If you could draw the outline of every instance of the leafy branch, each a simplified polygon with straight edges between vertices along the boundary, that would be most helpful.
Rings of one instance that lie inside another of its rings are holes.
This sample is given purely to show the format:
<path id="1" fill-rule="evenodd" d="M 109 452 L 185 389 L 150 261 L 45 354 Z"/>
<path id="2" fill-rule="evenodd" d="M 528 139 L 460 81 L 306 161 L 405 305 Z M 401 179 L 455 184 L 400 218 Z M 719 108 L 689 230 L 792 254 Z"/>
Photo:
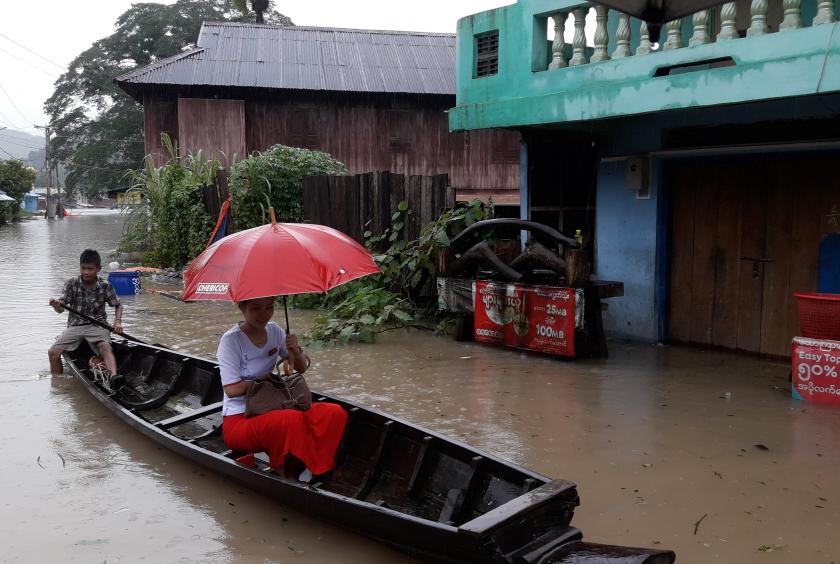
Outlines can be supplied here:
<path id="1" fill-rule="evenodd" d="M 477 199 L 467 204 L 458 206 L 445 212 L 435 221 L 425 225 L 417 239 L 408 241 L 404 237 L 405 221 L 413 213 L 407 202 L 400 202 L 392 217 L 392 227 L 381 234 L 365 231 L 366 245 L 372 252 L 380 273 L 360 279 L 340 287 L 323 298 L 298 298 L 294 305 L 320 307 L 325 312 L 315 317 L 315 323 L 305 336 L 315 341 L 348 340 L 355 337 L 364 342 L 373 342 L 377 334 L 394 329 L 407 327 L 429 329 L 432 322 L 439 321 L 439 329 L 448 321 L 448 316 L 436 317 L 436 305 L 430 283 L 437 274 L 436 263 L 439 250 L 449 245 L 451 237 L 476 221 L 492 216 L 492 203 L 487 205 Z"/>

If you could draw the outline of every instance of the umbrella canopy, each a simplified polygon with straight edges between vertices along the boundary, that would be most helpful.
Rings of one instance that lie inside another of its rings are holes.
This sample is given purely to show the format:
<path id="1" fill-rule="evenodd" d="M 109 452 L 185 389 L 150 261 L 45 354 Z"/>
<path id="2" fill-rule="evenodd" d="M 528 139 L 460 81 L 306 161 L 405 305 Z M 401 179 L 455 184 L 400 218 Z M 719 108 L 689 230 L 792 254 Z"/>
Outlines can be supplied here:
<path id="1" fill-rule="evenodd" d="M 677 19 L 724 3 L 720 0 L 595 0 L 594 3 L 604 5 L 643 20 L 657 27 L 669 21 Z"/>
<path id="2" fill-rule="evenodd" d="M 236 302 L 254 298 L 315 292 L 322 293 L 362 276 L 379 272 L 370 253 L 362 245 L 339 231 L 325 226 L 309 224 L 273 223 L 233 234 L 218 241 L 209 247 L 192 262 L 184 274 L 183 301 L 206 300 L 228 300 Z"/>

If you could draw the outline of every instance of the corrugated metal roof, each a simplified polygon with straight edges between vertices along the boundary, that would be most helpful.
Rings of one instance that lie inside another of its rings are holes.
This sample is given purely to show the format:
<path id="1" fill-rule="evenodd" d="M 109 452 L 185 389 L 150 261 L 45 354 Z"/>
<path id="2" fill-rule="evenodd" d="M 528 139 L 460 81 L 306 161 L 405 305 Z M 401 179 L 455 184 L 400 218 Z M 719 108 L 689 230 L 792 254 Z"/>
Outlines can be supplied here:
<path id="1" fill-rule="evenodd" d="M 135 90 L 145 85 L 216 86 L 355 92 L 399 93 L 455 95 L 455 34 L 320 28 L 291 26 L 287 27 L 234 23 L 203 23 L 196 48 L 116 77 L 116 82 L 127 90 Z"/>

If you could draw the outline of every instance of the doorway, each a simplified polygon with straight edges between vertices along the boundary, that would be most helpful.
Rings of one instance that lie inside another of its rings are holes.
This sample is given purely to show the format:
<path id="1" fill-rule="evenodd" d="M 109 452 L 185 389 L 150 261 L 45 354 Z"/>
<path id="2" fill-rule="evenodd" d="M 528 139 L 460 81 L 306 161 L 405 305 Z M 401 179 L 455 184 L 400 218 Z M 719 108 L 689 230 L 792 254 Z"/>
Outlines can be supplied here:
<path id="1" fill-rule="evenodd" d="M 667 336 L 669 341 L 733 349 L 773 356 L 789 356 L 791 338 L 799 333 L 794 291 L 816 291 L 818 278 L 819 244 L 824 235 L 839 230 L 840 180 L 834 170 L 837 154 L 796 155 L 766 154 L 752 157 L 728 157 L 675 161 L 666 164 L 664 180 L 671 195 L 670 283 Z"/>

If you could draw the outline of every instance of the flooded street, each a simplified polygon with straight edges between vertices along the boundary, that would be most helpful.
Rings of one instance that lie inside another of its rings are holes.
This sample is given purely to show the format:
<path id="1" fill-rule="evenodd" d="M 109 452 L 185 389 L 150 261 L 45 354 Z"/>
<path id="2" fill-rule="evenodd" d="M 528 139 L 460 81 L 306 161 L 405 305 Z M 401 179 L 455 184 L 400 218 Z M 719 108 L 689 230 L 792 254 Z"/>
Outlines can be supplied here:
<path id="1" fill-rule="evenodd" d="M 582 502 L 573 522 L 589 541 L 675 549 L 679 562 L 768 563 L 840 563 L 840 546 L 833 534 L 840 523 L 840 409 L 791 401 L 787 365 L 738 355 L 682 348 L 612 343 L 610 359 L 569 362 L 501 350 L 423 333 L 390 332 L 376 344 L 308 348 L 314 366 L 307 375 L 311 387 L 356 400 L 443 433 L 552 477 L 576 481 Z M 42 220 L 0 227 L 0 285 L 6 302 L 0 317 L 3 328 L 0 356 L 0 388 L 6 400 L 0 442 L 3 451 L 0 537 L 6 541 L 2 561 L 152 562 L 407 562 L 405 555 L 268 501 L 159 447 L 119 421 L 70 378 L 50 378 L 46 351 L 67 320 L 46 304 L 78 270 L 78 254 L 88 246 L 99 249 L 106 264 L 122 230 L 120 215 L 73 217 L 49 223 Z M 205 356 L 213 355 L 219 336 L 240 317 L 232 304 L 183 304 L 151 293 L 124 299 L 124 330 L 142 339 Z M 302 334 L 311 315 L 292 311 L 292 329 Z"/>

